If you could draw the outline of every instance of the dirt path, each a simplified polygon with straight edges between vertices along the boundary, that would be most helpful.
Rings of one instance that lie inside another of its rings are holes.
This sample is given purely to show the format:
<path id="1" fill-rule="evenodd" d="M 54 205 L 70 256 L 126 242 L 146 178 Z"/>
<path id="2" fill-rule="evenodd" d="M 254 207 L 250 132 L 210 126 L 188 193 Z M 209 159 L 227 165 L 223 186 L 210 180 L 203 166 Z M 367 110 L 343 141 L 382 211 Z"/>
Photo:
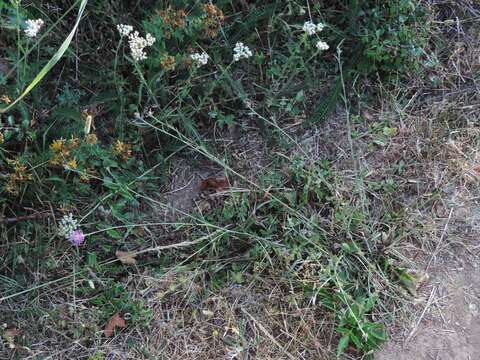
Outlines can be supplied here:
<path id="1" fill-rule="evenodd" d="M 435 280 L 438 282 L 432 286 L 430 301 L 425 309 L 435 313 L 427 317 L 417 319 L 420 324 L 412 329 L 413 333 L 407 334 L 403 341 L 391 343 L 381 352 L 377 356 L 378 360 L 425 360 L 429 359 L 448 360 L 471 360 L 480 359 L 480 324 L 479 319 L 480 299 L 480 271 L 476 269 L 464 269 L 457 273 L 447 274 Z"/>
<path id="2" fill-rule="evenodd" d="M 439 245 L 443 253 L 438 254 L 439 260 L 435 267 L 430 270 L 431 278 L 423 287 L 419 303 L 411 322 L 401 334 L 393 335 L 393 340 L 376 356 L 376 360 L 480 360 L 480 269 L 476 253 L 480 247 L 478 207 L 462 207 L 453 212 L 455 219 L 450 227 L 445 227 L 446 231 L 443 240 Z"/>

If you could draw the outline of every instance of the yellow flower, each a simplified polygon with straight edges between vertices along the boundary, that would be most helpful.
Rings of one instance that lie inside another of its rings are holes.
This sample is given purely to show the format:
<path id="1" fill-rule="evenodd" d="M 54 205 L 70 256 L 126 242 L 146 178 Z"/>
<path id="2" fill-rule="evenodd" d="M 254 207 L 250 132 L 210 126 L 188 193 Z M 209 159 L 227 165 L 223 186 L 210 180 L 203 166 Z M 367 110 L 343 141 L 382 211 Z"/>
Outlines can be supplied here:
<path id="1" fill-rule="evenodd" d="M 50 145 L 50 149 L 55 152 L 61 152 L 64 150 L 65 144 L 65 140 L 63 139 L 57 139 Z"/>
<path id="2" fill-rule="evenodd" d="M 62 158 L 61 154 L 55 154 L 49 161 L 49 163 L 53 166 L 62 166 L 63 162 L 63 158 Z"/>
<path id="3" fill-rule="evenodd" d="M 66 166 L 70 169 L 74 170 L 77 169 L 77 163 L 75 158 L 68 160 L 66 164 Z"/>
<path id="4" fill-rule="evenodd" d="M 125 143 L 119 140 L 118 140 L 114 143 L 113 148 L 113 153 L 118 156 L 119 156 L 125 161 L 126 161 L 131 158 L 132 152 L 131 144 Z"/>
<path id="5" fill-rule="evenodd" d="M 17 184 L 14 182 L 10 180 L 5 184 L 4 189 L 4 191 L 12 195 L 17 195 L 19 194 L 19 190 Z"/>
<path id="6" fill-rule="evenodd" d="M 18 195 L 20 192 L 20 183 L 32 180 L 33 178 L 32 174 L 28 173 L 27 167 L 21 163 L 18 159 L 15 160 L 7 159 L 7 163 L 13 166 L 13 172 L 7 175 L 8 179 L 5 185 L 4 190 L 12 195 Z"/>
<path id="7" fill-rule="evenodd" d="M 21 181 L 26 180 L 30 180 L 32 179 L 32 175 L 27 173 L 27 167 L 21 163 L 20 162 L 19 160 L 15 160 L 9 163 L 14 166 L 14 173 L 9 175 L 15 180 L 19 180 Z"/>
<path id="8" fill-rule="evenodd" d="M 84 183 L 88 183 L 90 180 L 89 176 L 86 174 L 82 173 L 80 176 L 80 181 Z"/>

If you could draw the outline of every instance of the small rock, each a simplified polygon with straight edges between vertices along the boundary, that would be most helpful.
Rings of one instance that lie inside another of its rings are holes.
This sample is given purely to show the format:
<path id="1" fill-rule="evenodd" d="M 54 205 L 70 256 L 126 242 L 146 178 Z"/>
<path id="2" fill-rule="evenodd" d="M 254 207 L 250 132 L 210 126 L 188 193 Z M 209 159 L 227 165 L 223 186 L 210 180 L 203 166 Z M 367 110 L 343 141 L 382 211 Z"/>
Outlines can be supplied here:
<path id="1" fill-rule="evenodd" d="M 477 316 L 478 314 L 478 306 L 474 303 L 470 303 L 469 306 L 470 311 L 473 316 Z"/>

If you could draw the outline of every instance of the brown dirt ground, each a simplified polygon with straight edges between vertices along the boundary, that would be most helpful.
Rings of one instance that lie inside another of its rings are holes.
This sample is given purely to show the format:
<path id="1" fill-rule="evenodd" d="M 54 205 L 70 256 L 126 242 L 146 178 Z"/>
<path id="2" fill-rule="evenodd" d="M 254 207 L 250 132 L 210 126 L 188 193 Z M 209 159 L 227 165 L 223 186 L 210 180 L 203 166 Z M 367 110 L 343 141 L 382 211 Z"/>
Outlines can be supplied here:
<path id="1" fill-rule="evenodd" d="M 413 324 L 410 333 L 403 334 L 402 338 L 390 343 L 378 353 L 376 359 L 381 360 L 428 360 L 432 359 L 445 360 L 472 360 L 480 358 L 480 326 L 479 322 L 480 292 L 480 271 L 474 267 L 467 269 L 461 269 L 456 272 L 452 271 L 437 274 L 429 286 L 431 296 L 425 305 L 424 310 Z"/>
<path id="2" fill-rule="evenodd" d="M 402 330 L 392 335 L 392 341 L 377 354 L 376 359 L 381 360 L 428 360 L 432 359 L 445 360 L 469 360 L 480 359 L 480 269 L 478 263 L 478 249 L 480 245 L 478 236 L 480 207 L 463 205 L 457 208 L 452 208 L 442 230 L 442 235 L 438 240 L 437 249 L 430 257 L 425 259 L 424 269 L 429 269 L 430 279 L 422 288 L 415 305 L 412 309 L 412 315 L 408 322 L 402 326 Z"/>

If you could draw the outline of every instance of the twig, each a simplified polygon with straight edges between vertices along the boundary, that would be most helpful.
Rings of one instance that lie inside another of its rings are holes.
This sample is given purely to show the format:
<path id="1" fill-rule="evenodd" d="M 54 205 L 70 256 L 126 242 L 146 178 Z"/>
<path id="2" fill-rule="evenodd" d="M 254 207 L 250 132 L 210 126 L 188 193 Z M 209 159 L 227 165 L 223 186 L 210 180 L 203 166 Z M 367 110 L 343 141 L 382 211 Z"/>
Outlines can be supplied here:
<path id="1" fill-rule="evenodd" d="M 420 317 L 412 330 L 406 339 L 404 343 L 404 347 L 408 343 L 415 334 L 427 310 L 431 305 L 433 301 L 434 294 L 436 293 L 436 288 L 435 286 L 432 290 L 426 305 L 425 306 Z"/>
<path id="2" fill-rule="evenodd" d="M 453 212 L 453 208 L 451 208 L 450 211 L 449 216 L 445 225 L 444 229 L 435 249 L 429 261 L 425 270 L 425 272 L 427 272 L 434 258 L 435 257 L 436 257 L 439 251 L 440 246 L 442 243 L 444 239 L 447 232 L 449 223 Z"/>
<path id="3" fill-rule="evenodd" d="M 53 215 L 49 212 L 44 212 L 46 213 L 38 213 L 34 214 L 15 217 L 10 218 L 0 217 L 0 224 L 10 224 L 23 221 L 35 220 L 42 219 Z"/>
<path id="4" fill-rule="evenodd" d="M 133 253 L 132 255 L 137 255 L 150 252 L 154 252 L 162 250 L 172 249 L 175 248 L 188 247 L 199 243 L 203 241 L 207 238 L 211 236 L 210 234 L 206 236 L 205 236 L 193 241 L 186 241 L 178 243 L 168 245 L 153 247 L 141 250 Z"/>

